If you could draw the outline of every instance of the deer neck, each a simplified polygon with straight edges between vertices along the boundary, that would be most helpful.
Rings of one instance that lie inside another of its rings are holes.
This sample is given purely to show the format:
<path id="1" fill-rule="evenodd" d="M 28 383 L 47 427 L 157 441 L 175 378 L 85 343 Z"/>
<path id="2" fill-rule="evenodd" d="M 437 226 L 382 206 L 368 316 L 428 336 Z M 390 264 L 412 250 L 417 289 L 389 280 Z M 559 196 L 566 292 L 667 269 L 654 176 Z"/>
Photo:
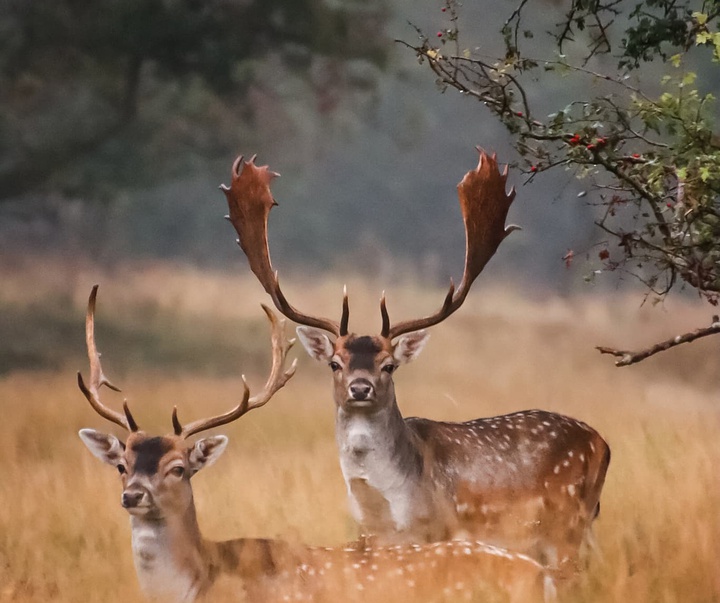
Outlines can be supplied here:
<path id="1" fill-rule="evenodd" d="M 423 460 L 414 435 L 406 425 L 394 399 L 392 404 L 376 412 L 349 412 L 338 407 L 336 418 L 336 438 L 339 450 L 340 463 L 348 491 L 351 512 L 356 520 L 369 532 L 376 533 L 391 525 L 394 530 L 402 531 L 414 521 L 413 517 L 417 508 L 424 505 L 421 500 L 424 495 L 421 486 Z"/>
<path id="2" fill-rule="evenodd" d="M 370 471 L 379 462 L 386 462 L 394 466 L 407 468 L 409 473 L 413 473 L 417 468 L 419 452 L 412 433 L 405 423 L 394 398 L 392 404 L 373 412 L 362 410 L 348 410 L 338 407 L 336 417 L 336 437 L 341 459 L 360 470 Z"/>
<path id="3" fill-rule="evenodd" d="M 204 545 L 197 521 L 194 504 L 191 504 L 182 515 L 159 519 L 131 516 L 132 540 L 133 557 L 140 586 L 146 596 L 154 600 L 190 603 L 207 587 L 209 580 L 209 568 L 204 555 Z"/>
<path id="4" fill-rule="evenodd" d="M 235 576 L 242 579 L 247 594 L 263 594 L 268 586 L 264 579 L 296 568 L 304 562 L 307 554 L 307 548 L 277 540 L 246 538 L 217 542 L 202 539 L 193 504 L 183 517 L 159 520 L 150 520 L 133 516 L 131 520 L 133 552 L 136 569 L 141 588 L 146 596 L 154 601 L 191 603 L 208 590 L 220 573 Z"/>

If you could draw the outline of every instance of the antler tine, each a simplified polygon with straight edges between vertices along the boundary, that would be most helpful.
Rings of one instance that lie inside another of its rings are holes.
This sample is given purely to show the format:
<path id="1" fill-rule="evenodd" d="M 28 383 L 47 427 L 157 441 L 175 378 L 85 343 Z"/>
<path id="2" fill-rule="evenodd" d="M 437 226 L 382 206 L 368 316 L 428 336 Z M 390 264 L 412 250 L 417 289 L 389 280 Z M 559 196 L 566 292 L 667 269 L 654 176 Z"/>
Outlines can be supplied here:
<path id="1" fill-rule="evenodd" d="M 444 320 L 458 309 L 463 303 L 474 281 L 494 254 L 502 241 L 512 232 L 520 228 L 514 225 L 504 226 L 509 208 L 515 196 L 514 187 L 507 193 L 505 189 L 508 171 L 499 172 L 495 154 L 490 158 L 482 148 L 476 147 L 480 155 L 477 168 L 468 172 L 457 187 L 466 233 L 466 249 L 464 273 L 459 286 L 456 291 L 452 283 L 441 308 L 435 314 L 423 318 L 405 321 L 390 327 L 387 336 L 390 340 L 402 334 L 432 326 Z"/>
<path id="2" fill-rule="evenodd" d="M 347 289 L 347 285 L 344 285 L 343 290 L 343 294 L 342 315 L 338 333 L 340 336 L 344 336 L 348 334 L 349 310 L 349 303 Z"/>
<path id="3" fill-rule="evenodd" d="M 273 269 L 270 258 L 267 231 L 269 213 L 273 206 L 277 205 L 270 190 L 270 181 L 279 174 L 269 171 L 268 166 L 255 166 L 255 155 L 248 161 L 244 161 L 241 155 L 234 163 L 232 169 L 232 182 L 230 187 L 220 185 L 227 198 L 229 210 L 229 219 L 239 236 L 238 243 L 247 257 L 251 269 L 273 301 L 278 310 L 288 318 L 300 324 L 320 328 L 339 337 L 340 327 L 338 323 L 329 319 L 311 316 L 302 313 L 289 304 L 281 290 L 277 274 Z"/>
<path id="4" fill-rule="evenodd" d="M 251 410 L 258 408 L 266 404 L 278 390 L 282 388 L 295 373 L 297 360 L 294 360 L 290 368 L 283 372 L 283 368 L 286 357 L 295 340 L 287 340 L 284 335 L 284 319 L 279 319 L 266 305 L 262 306 L 271 324 L 272 334 L 272 365 L 270 373 L 264 388 L 260 393 L 252 397 L 244 375 L 242 376 L 244 391 L 242 401 L 233 409 L 221 415 L 196 421 L 183 427 L 177 417 L 177 408 L 174 408 L 172 419 L 175 434 L 185 438 L 200 432 L 235 421 Z"/>
<path id="5" fill-rule="evenodd" d="M 383 291 L 381 296 L 380 305 L 382 321 L 381 336 L 387 338 L 390 332 L 390 322 L 389 315 L 387 310 L 386 303 L 385 291 Z"/>
<path id="6" fill-rule="evenodd" d="M 90 381 L 87 387 L 80 372 L 78 372 L 78 385 L 94 410 L 104 418 L 132 432 L 138 431 L 138 426 L 131 414 L 126 401 L 123 404 L 124 415 L 108 408 L 101 403 L 98 390 L 104 385 L 115 391 L 122 391 L 114 385 L 104 376 L 100 360 L 100 355 L 97 349 L 94 333 L 94 316 L 96 304 L 97 293 L 99 286 L 95 284 L 90 294 L 86 316 L 86 342 L 90 367 Z"/>

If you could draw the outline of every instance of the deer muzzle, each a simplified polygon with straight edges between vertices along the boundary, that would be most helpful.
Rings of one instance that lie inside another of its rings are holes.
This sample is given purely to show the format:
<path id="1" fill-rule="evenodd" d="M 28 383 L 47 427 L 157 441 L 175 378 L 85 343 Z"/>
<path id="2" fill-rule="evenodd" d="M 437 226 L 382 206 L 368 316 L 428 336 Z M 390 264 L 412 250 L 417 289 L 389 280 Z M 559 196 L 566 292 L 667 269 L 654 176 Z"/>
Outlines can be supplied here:
<path id="1" fill-rule="evenodd" d="M 150 506 L 150 498 L 146 489 L 135 486 L 136 487 L 131 486 L 123 491 L 121 500 L 123 508 L 130 510 L 142 509 Z"/>
<path id="2" fill-rule="evenodd" d="M 362 378 L 356 378 L 348 385 L 348 398 L 347 402 L 349 406 L 366 406 L 372 403 L 375 397 L 375 389 L 373 385 L 368 379 Z"/>

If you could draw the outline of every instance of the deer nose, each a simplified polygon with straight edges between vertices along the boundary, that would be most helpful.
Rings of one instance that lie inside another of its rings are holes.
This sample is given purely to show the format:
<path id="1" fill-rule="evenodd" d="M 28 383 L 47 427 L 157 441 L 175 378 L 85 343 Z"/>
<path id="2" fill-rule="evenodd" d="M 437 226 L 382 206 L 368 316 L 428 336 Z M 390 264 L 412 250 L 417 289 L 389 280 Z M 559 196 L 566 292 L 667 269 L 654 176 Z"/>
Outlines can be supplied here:
<path id="1" fill-rule="evenodd" d="M 349 389 L 350 396 L 355 400 L 366 400 L 371 397 L 373 390 L 373 386 L 367 379 L 356 379 L 350 384 Z"/>
<path id="2" fill-rule="evenodd" d="M 127 509 L 134 508 L 138 506 L 144 495 L 144 492 L 141 490 L 125 490 L 122 495 L 122 506 Z"/>

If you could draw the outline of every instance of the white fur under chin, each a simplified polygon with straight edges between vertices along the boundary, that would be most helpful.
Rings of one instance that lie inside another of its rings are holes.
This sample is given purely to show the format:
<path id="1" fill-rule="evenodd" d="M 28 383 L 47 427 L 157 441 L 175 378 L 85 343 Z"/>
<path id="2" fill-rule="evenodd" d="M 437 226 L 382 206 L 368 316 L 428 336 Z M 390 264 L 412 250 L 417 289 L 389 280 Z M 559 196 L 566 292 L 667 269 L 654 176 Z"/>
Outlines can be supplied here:
<path id="1" fill-rule="evenodd" d="M 357 522 L 364 526 L 372 522 L 371 518 L 363 516 L 361 502 L 357 500 L 350 486 L 352 480 L 362 480 L 381 495 L 387 502 L 395 530 L 402 532 L 412 525 L 420 508 L 424 507 L 421 494 L 415 491 L 412 477 L 406 474 L 392 457 L 391 449 L 383 444 L 385 434 L 365 416 L 357 415 L 350 420 L 344 433 L 338 428 L 337 434 L 340 451 L 340 462 L 343 475 L 347 485 L 351 513 Z"/>
<path id="2" fill-rule="evenodd" d="M 192 603 L 197 597 L 197 587 L 188 571 L 180 567 L 172 555 L 172 547 L 166 526 L 159 522 L 146 520 L 139 517 L 131 517 L 132 535 L 132 548 L 137 575 L 140 586 L 145 596 L 154 601 L 180 603 Z"/>

